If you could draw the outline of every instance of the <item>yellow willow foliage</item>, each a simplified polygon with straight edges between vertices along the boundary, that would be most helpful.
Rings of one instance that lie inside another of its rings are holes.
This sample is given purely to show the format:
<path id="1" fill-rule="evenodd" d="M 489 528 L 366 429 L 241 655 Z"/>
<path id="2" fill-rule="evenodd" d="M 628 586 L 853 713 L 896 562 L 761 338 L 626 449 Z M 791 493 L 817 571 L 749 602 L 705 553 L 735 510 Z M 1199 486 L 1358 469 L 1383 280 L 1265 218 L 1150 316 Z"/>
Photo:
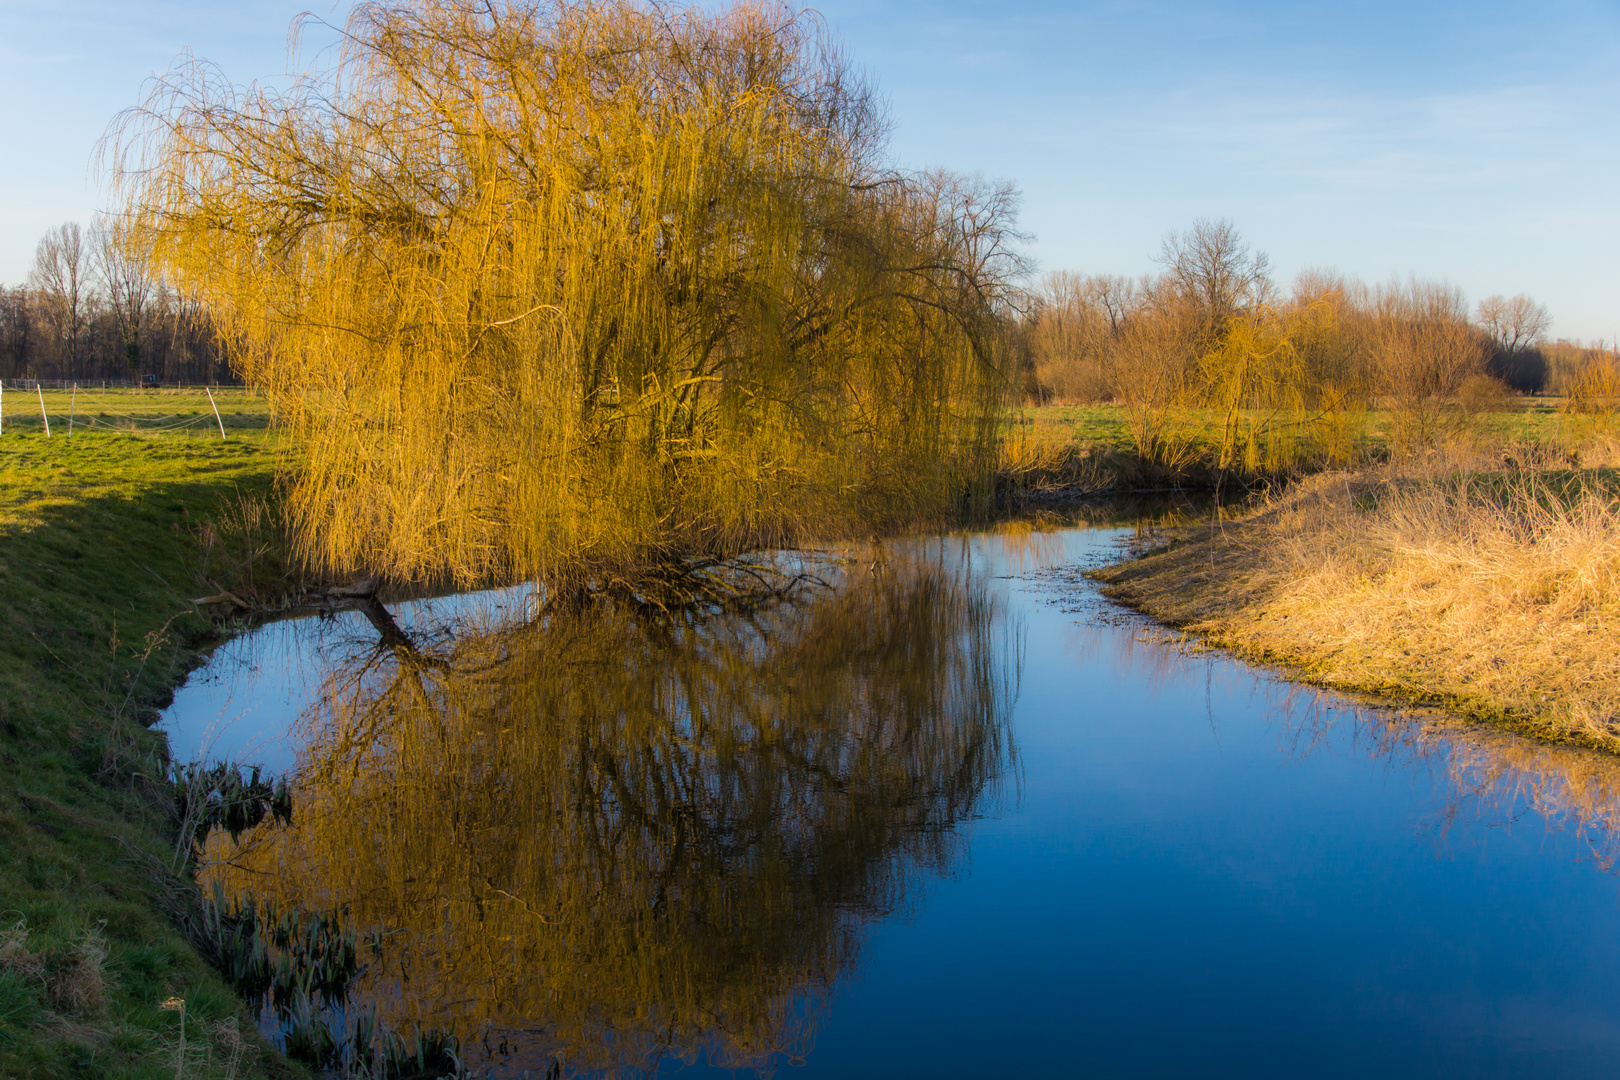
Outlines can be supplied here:
<path id="1" fill-rule="evenodd" d="M 1020 260 L 1009 248 L 1017 193 L 943 175 L 901 176 L 880 168 L 883 129 L 867 88 L 848 73 L 814 17 L 769 3 L 712 13 L 632 0 L 420 0 L 355 7 L 331 67 L 306 74 L 285 91 L 235 87 L 201 64 L 175 70 L 121 126 L 115 146 L 129 218 L 163 272 L 220 318 L 244 376 L 264 389 L 299 450 L 288 499 L 303 554 L 315 569 L 411 580 L 602 575 L 689 553 L 717 554 L 938 516 L 984 498 L 1005 390 L 995 306 Z"/>
<path id="2" fill-rule="evenodd" d="M 1199 405 L 1207 411 L 1217 468 L 1222 471 L 1281 472 L 1308 463 L 1321 464 L 1348 457 L 1352 445 L 1344 413 L 1347 396 L 1339 387 L 1340 374 L 1322 354 L 1321 343 L 1333 341 L 1337 312 L 1332 303 L 1324 301 L 1282 311 L 1265 304 L 1227 321 L 1217 346 L 1200 356 L 1198 392 Z"/>
<path id="3" fill-rule="evenodd" d="M 1126 427 L 1142 456 L 1175 471 L 1203 460 L 1221 473 L 1272 474 L 1348 460 L 1354 452 L 1357 430 L 1350 408 L 1359 379 L 1353 348 L 1346 347 L 1341 308 L 1334 297 L 1286 307 L 1258 303 L 1204 333 L 1194 316 L 1196 312 L 1171 300 L 1147 311 L 1126 326 L 1116 344 L 1114 382 L 1124 407 Z"/>
<path id="4" fill-rule="evenodd" d="M 302 910 L 342 909 L 359 926 L 389 931 L 360 991 L 385 1024 L 453 1027 L 464 1037 L 515 1030 L 522 1064 L 539 1074 L 556 1051 L 578 1069 L 647 1069 L 663 1054 L 757 1068 L 807 1051 L 826 986 L 855 966 L 865 923 L 906 907 L 921 877 L 948 870 L 957 856 L 956 824 L 981 813 L 1014 762 L 1008 726 L 1016 682 L 1017 644 L 993 599 L 966 572 L 934 562 L 885 557 L 851 565 L 841 588 L 731 617 L 692 616 L 600 602 L 527 625 L 487 626 L 437 647 L 400 645 L 335 668 L 296 778 L 294 822 L 254 829 L 240 850 L 219 839 L 209 851 L 226 860 L 209 869 L 230 888 Z"/>
<path id="5" fill-rule="evenodd" d="M 1590 433 L 1612 432 L 1620 412 L 1620 356 L 1599 356 L 1590 360 L 1578 374 L 1567 380 L 1565 413 L 1583 422 L 1580 426 L 1590 429 Z"/>

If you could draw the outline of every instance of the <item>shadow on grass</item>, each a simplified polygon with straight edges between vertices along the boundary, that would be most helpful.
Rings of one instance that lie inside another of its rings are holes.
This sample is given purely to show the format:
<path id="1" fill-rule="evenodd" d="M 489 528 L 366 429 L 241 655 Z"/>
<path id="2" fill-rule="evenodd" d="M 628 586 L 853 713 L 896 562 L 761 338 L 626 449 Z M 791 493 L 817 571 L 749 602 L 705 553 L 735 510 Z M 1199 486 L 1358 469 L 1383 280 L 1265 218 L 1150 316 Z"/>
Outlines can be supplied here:
<path id="1" fill-rule="evenodd" d="M 25 437 L 13 441 L 9 423 L 0 461 L 7 488 L 0 509 L 0 893 L 4 924 L 31 928 L 31 954 L 65 967 L 93 929 L 105 945 L 104 992 L 96 1002 L 52 996 L 49 978 L 32 979 L 0 960 L 0 977 L 13 976 L 0 1026 L 0 1075 L 56 1075 L 73 1062 L 93 1062 L 96 1075 L 173 1076 L 173 1061 L 154 1052 L 171 1038 L 175 1017 L 159 1008 L 166 996 L 186 997 L 194 1014 L 221 1021 L 243 1013 L 240 1004 L 178 934 L 159 908 L 155 882 L 136 853 L 161 854 L 171 847 L 172 826 L 161 783 L 167 758 L 161 736 L 147 729 L 212 633 L 188 602 L 209 566 L 201 539 L 233 503 L 270 494 L 271 473 L 263 445 L 203 456 L 183 445 L 151 447 L 153 440 L 101 437 L 72 448 Z"/>

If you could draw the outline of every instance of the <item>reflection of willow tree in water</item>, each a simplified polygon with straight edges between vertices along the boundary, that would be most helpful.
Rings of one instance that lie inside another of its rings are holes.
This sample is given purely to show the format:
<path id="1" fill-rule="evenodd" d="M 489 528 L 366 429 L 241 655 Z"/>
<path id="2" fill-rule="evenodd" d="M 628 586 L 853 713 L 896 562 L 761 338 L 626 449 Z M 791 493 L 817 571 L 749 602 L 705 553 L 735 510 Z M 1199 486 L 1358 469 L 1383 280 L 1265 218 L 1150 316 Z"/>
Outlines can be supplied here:
<path id="1" fill-rule="evenodd" d="M 952 827 L 974 814 L 1012 762 L 1008 723 L 1017 654 L 994 602 L 966 578 L 935 564 L 856 566 L 841 587 L 738 615 L 650 614 L 604 603 L 535 624 L 471 635 L 432 653 L 397 645 L 366 670 L 338 675 L 299 781 L 294 826 L 264 830 L 219 872 L 230 884 L 306 908 L 344 907 L 360 923 L 394 930 L 375 990 L 384 1021 L 528 1030 L 579 1067 L 644 1066 L 659 1054 L 707 1052 L 718 1063 L 757 1064 L 808 1049 L 817 993 L 855 961 L 862 923 L 905 904 L 916 870 L 947 871 L 959 846 Z"/>

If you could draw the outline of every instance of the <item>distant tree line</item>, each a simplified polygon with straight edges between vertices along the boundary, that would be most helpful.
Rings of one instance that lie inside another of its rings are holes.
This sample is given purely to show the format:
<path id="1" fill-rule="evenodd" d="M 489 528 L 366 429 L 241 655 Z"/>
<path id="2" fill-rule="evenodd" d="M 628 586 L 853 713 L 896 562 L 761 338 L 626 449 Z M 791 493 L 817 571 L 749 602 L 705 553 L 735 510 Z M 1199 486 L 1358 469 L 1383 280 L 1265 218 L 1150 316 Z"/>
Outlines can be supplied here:
<path id="1" fill-rule="evenodd" d="M 169 286 L 113 218 L 99 218 L 88 230 L 73 221 L 52 228 L 40 239 L 26 284 L 0 288 L 0 378 L 32 378 L 69 381 L 138 380 L 150 374 L 165 382 L 226 383 L 236 382 L 213 321 L 198 303 Z"/>
<path id="2" fill-rule="evenodd" d="M 1174 466 L 1178 455 L 1215 442 L 1224 469 L 1273 468 L 1305 457 L 1331 458 L 1347 448 L 1356 417 L 1378 408 L 1394 415 L 1397 447 L 1431 444 L 1458 420 L 1513 391 L 1569 393 L 1611 354 L 1609 350 L 1544 343 L 1550 319 L 1547 309 L 1527 296 L 1491 296 L 1471 310 L 1462 292 L 1449 285 L 1412 279 L 1375 287 L 1330 271 L 1307 271 L 1286 292 L 1274 281 L 1266 255 L 1250 250 L 1230 221 L 1203 221 L 1166 239 L 1158 256 L 1162 272 L 1138 278 L 1057 272 L 1043 278 L 1019 320 L 1023 398 L 1028 401 L 1115 402 L 1125 406 L 1141 451 Z"/>
<path id="3" fill-rule="evenodd" d="M 1620 342 L 1610 343 L 1600 342 L 1590 343 L 1560 339 L 1548 344 L 1543 344 L 1537 350 L 1546 367 L 1546 390 L 1573 400 L 1620 396 Z"/>

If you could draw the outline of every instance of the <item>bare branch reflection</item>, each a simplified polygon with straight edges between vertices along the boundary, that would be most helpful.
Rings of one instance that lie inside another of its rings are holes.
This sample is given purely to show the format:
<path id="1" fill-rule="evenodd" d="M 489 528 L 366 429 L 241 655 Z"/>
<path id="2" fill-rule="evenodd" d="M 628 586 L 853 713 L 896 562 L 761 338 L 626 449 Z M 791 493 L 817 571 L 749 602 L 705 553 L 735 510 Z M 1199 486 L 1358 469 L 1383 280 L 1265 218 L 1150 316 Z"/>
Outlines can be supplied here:
<path id="1" fill-rule="evenodd" d="M 741 614 L 649 609 L 611 600 L 407 648 L 397 640 L 332 672 L 299 775 L 294 823 L 262 833 L 211 871 L 231 885 L 307 909 L 342 907 L 358 924 L 390 931 L 369 983 L 384 1023 L 420 1022 L 517 1041 L 523 1061 L 564 1057 L 570 1069 L 638 1074 L 668 1056 L 762 1069 L 808 1052 L 828 984 L 855 964 L 865 924 L 914 904 L 921 879 L 952 870 L 963 849 L 956 826 L 991 806 L 1016 765 L 1008 727 L 1019 662 L 1018 633 L 986 590 L 948 561 L 889 556 L 843 564 L 832 587 Z"/>

